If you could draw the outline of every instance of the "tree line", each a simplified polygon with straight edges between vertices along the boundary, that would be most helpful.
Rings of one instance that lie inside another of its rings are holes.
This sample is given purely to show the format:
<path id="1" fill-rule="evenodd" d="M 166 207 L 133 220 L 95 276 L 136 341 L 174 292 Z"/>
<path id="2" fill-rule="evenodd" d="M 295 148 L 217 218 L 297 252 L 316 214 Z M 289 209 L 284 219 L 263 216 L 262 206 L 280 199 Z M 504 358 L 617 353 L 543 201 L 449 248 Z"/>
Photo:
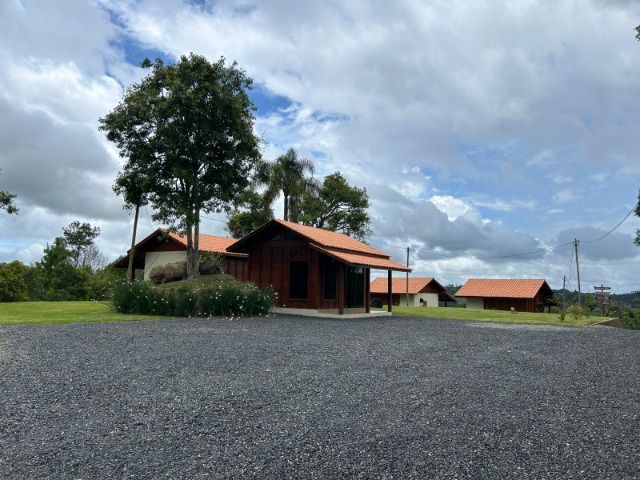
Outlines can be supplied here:
<path id="1" fill-rule="evenodd" d="M 104 257 L 95 246 L 95 241 L 101 230 L 88 224 L 75 221 L 63 229 L 63 235 L 57 237 L 45 247 L 41 260 L 28 266 L 16 260 L 8 263 L 0 263 L 0 302 L 33 301 L 99 300 L 106 298 L 113 283 L 124 279 L 124 271 L 113 268 L 113 264 L 107 265 Z"/>

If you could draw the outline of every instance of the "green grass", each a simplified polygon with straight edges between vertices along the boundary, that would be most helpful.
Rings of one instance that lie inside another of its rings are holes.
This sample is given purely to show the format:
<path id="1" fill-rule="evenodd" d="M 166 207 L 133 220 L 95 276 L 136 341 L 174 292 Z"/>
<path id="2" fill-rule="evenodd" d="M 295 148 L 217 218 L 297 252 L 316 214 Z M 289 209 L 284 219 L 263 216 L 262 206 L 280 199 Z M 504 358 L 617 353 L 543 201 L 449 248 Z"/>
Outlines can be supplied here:
<path id="1" fill-rule="evenodd" d="M 107 302 L 75 301 L 68 302 L 30 302 L 0 303 L 0 325 L 49 324 L 58 324 L 100 322 L 130 321 L 152 319 L 157 317 L 142 315 L 129 315 L 119 314 L 113 311 Z"/>
<path id="2" fill-rule="evenodd" d="M 558 314 L 518 312 L 514 314 L 506 311 L 490 310 L 479 310 L 463 308 L 421 307 L 393 306 L 392 313 L 403 316 L 422 317 L 489 322 L 542 325 L 581 327 L 601 322 L 609 319 L 604 317 L 584 317 L 576 320 L 567 315 L 564 321 L 561 321 Z M 376 309 L 385 311 L 386 307 L 382 309 Z"/>

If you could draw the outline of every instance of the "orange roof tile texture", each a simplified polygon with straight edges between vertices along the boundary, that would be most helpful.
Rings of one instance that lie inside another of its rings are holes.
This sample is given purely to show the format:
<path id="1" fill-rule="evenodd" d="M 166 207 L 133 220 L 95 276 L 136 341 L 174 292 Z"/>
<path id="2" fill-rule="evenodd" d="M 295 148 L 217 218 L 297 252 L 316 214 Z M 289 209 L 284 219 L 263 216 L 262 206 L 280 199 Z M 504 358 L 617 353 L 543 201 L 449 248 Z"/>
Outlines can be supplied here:
<path id="1" fill-rule="evenodd" d="M 538 293 L 545 283 L 545 279 L 469 279 L 458 291 L 455 296 L 458 297 L 474 297 L 497 298 L 534 298 Z"/>

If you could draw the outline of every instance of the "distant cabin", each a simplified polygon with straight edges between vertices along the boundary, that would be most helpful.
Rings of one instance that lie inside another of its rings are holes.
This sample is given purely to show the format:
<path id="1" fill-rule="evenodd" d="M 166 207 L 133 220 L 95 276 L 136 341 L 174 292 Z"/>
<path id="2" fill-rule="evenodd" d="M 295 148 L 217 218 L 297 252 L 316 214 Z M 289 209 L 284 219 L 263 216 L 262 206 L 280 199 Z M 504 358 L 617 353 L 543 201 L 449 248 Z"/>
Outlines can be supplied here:
<path id="1" fill-rule="evenodd" d="M 186 261 L 187 257 L 187 237 L 164 229 L 158 229 L 134 246 L 134 269 L 144 269 L 144 279 L 148 280 L 153 268 L 175 262 Z M 241 281 L 247 281 L 247 254 L 227 252 L 227 248 L 238 240 L 234 238 L 222 237 L 199 234 L 199 251 L 217 253 L 223 257 L 223 271 Z M 115 263 L 115 268 L 128 268 L 129 253 Z"/>
<path id="2" fill-rule="evenodd" d="M 407 290 L 408 292 L 408 306 L 422 306 L 437 307 L 442 303 L 445 307 L 449 303 L 456 303 L 457 301 L 441 284 L 431 277 L 410 277 L 407 284 L 407 278 L 395 277 L 392 280 L 392 304 L 398 306 L 407 306 Z M 371 283 L 371 298 L 380 300 L 383 305 L 388 304 L 388 298 L 387 294 L 388 282 L 387 278 L 377 277 Z"/>
<path id="3" fill-rule="evenodd" d="M 459 289 L 455 296 L 459 299 L 466 299 L 467 308 L 476 309 L 503 310 L 508 311 L 512 309 L 523 312 L 543 312 L 545 307 L 550 307 L 554 295 L 552 290 L 544 279 L 470 279 Z"/>

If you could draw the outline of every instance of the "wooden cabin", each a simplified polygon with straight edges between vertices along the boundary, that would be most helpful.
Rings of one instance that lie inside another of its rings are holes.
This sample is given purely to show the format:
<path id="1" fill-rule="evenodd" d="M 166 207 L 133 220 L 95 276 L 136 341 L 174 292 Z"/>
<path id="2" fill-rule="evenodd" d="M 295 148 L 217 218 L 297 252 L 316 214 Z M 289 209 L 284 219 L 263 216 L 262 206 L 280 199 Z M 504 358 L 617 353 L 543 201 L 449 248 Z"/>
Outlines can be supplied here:
<path id="1" fill-rule="evenodd" d="M 501 310 L 509 311 L 510 310 L 535 313 L 544 311 L 544 307 L 550 307 L 554 295 L 552 290 L 544 279 L 470 279 L 459 289 L 455 296 L 466 299 L 467 308 L 478 309 Z"/>
<path id="2" fill-rule="evenodd" d="M 457 303 L 456 299 L 438 282 L 433 277 L 410 277 L 408 280 L 404 277 L 394 277 L 392 280 L 392 304 L 398 306 L 421 306 L 438 307 L 441 303 L 446 307 L 448 303 Z M 388 280 L 382 277 L 378 277 L 373 280 L 370 287 L 372 299 L 379 299 L 383 305 L 387 305 L 388 287 Z"/>
<path id="3" fill-rule="evenodd" d="M 134 269 L 144 269 L 144 280 L 149 279 L 150 272 L 155 267 L 186 260 L 187 240 L 186 236 L 163 229 L 158 229 L 137 244 L 134 249 Z M 223 258 L 223 271 L 241 281 L 246 281 L 248 276 L 247 263 L 247 255 L 238 253 L 227 252 L 227 247 L 236 242 L 238 239 L 200 234 L 199 239 L 199 251 L 220 254 Z M 115 268 L 128 268 L 129 253 L 114 264 Z"/>
<path id="4" fill-rule="evenodd" d="M 388 295 L 391 296 L 391 271 L 407 272 L 411 270 L 393 260 L 385 253 L 343 234 L 284 221 L 273 219 L 228 247 L 227 252 L 248 255 L 248 279 L 260 287 L 272 287 L 277 295 L 277 306 L 302 311 L 333 314 L 369 313 L 371 269 L 388 271 Z M 391 301 L 387 310 L 391 311 Z"/>

